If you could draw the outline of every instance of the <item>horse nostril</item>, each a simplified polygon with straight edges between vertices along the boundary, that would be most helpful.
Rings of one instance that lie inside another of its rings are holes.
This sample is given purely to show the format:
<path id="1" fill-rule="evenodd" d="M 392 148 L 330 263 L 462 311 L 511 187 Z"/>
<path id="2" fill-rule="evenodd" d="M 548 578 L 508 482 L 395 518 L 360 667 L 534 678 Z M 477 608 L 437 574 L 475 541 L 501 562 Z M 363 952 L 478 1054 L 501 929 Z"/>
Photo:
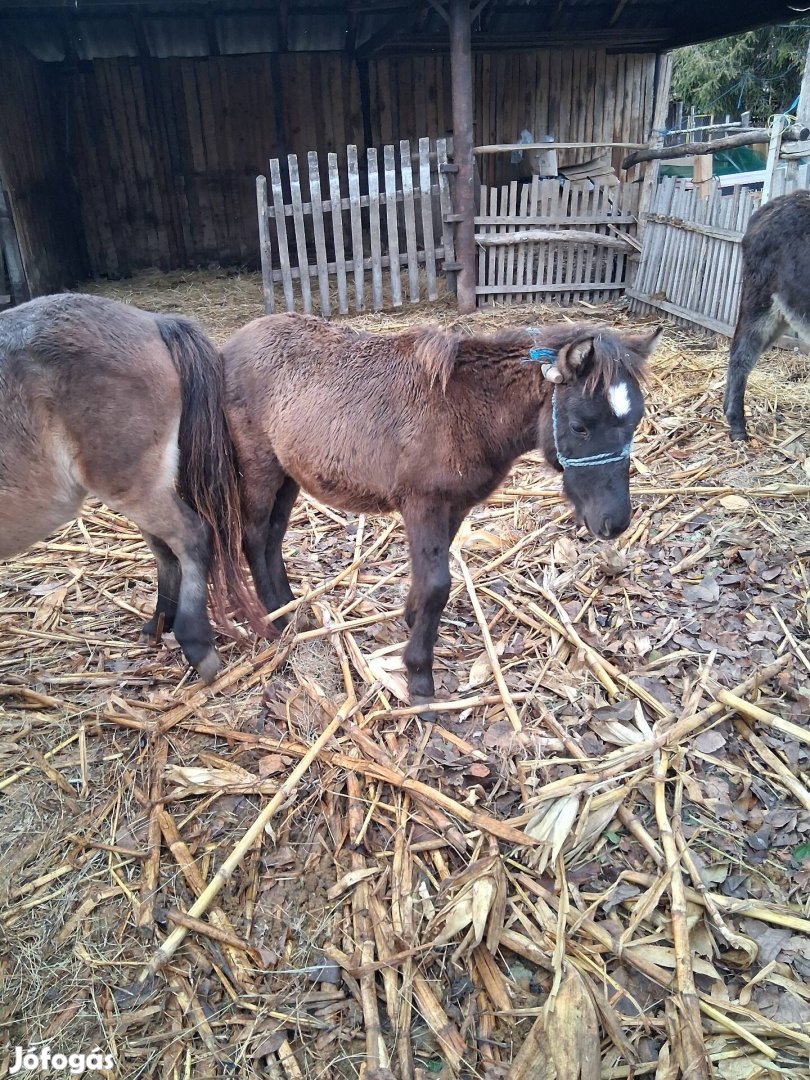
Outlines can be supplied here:
<path id="1" fill-rule="evenodd" d="M 603 537 L 607 538 L 611 538 L 613 534 L 613 521 L 608 515 L 603 519 L 600 532 Z"/>

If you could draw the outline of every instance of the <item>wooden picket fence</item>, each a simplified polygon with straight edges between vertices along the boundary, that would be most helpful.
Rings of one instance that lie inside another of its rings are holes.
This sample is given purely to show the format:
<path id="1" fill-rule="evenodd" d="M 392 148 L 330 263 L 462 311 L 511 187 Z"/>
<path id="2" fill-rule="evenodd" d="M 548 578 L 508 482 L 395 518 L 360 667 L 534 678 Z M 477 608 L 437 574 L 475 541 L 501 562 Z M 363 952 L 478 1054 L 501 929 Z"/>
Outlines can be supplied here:
<path id="1" fill-rule="evenodd" d="M 475 219 L 478 250 L 477 294 L 481 303 L 527 303 L 555 299 L 566 305 L 581 300 L 599 302 L 615 296 L 625 288 L 629 256 L 639 249 L 635 240 L 640 185 L 593 180 L 592 184 L 534 177 L 531 182 L 481 189 L 479 215 Z"/>
<path id="2" fill-rule="evenodd" d="M 279 302 L 284 309 L 311 312 L 316 305 L 324 316 L 337 312 L 380 310 L 385 306 L 401 307 L 405 296 L 412 302 L 438 299 L 441 275 L 454 270 L 452 212 L 448 175 L 448 139 L 419 139 L 417 156 L 413 159 L 410 140 L 400 141 L 398 155 L 393 144 L 367 150 L 365 163 L 359 160 L 356 146 L 347 146 L 345 169 L 340 168 L 337 154 L 327 154 L 327 181 L 323 183 L 318 152 L 307 153 L 307 201 L 304 196 L 297 155 L 288 155 L 285 177 L 280 159 L 269 161 L 269 186 L 265 176 L 257 177 L 257 198 L 265 311 L 274 312 Z"/>
<path id="3" fill-rule="evenodd" d="M 732 193 L 716 178 L 707 189 L 704 185 L 691 187 L 686 180 L 670 177 L 662 180 L 655 191 L 648 211 L 642 214 L 643 246 L 635 277 L 627 289 L 631 310 L 642 313 L 658 310 L 683 323 L 697 325 L 727 336 L 733 335 L 740 302 L 742 264 L 741 243 L 751 216 L 763 201 L 807 187 L 810 182 L 810 168 L 796 160 L 779 160 L 778 145 L 771 157 L 762 190 L 737 185 Z"/>

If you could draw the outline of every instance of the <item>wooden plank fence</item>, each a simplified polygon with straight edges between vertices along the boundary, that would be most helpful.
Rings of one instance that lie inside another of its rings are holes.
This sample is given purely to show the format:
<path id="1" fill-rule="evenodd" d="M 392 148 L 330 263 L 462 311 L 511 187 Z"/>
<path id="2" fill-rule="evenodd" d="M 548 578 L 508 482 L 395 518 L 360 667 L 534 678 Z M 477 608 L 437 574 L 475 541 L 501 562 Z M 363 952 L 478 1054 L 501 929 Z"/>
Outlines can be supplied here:
<path id="1" fill-rule="evenodd" d="M 688 180 L 673 178 L 662 179 L 653 193 L 648 209 L 641 214 L 642 252 L 634 278 L 627 292 L 633 312 L 661 311 L 678 322 L 696 325 L 727 336 L 733 335 L 740 303 L 742 266 L 741 243 L 752 214 L 764 201 L 810 186 L 810 168 L 803 160 L 810 148 L 781 141 L 782 123 L 774 123 L 766 168 L 753 186 L 739 185 L 730 192 L 724 176 L 693 187 Z M 791 334 L 784 341 L 789 344 L 794 339 Z"/>
<path id="2" fill-rule="evenodd" d="M 273 312 L 279 304 L 286 310 L 312 311 L 317 307 L 325 317 L 336 310 L 341 313 L 402 306 L 405 295 L 402 278 L 404 269 L 408 301 L 438 300 L 441 275 L 454 273 L 452 211 L 449 181 L 448 140 L 422 138 L 414 155 L 409 140 L 382 147 L 382 175 L 377 147 L 368 149 L 362 161 L 354 144 L 347 147 L 345 169 L 340 169 L 337 154 L 327 154 L 328 198 L 322 183 L 319 156 L 314 150 L 307 155 L 307 193 L 305 198 L 297 155 L 287 156 L 286 175 L 278 158 L 269 161 L 269 185 L 266 176 L 257 177 L 257 202 L 265 311 Z"/>
<path id="3" fill-rule="evenodd" d="M 476 290 L 480 302 L 505 304 L 539 302 L 553 298 L 567 305 L 580 300 L 603 301 L 620 293 L 625 287 L 629 256 L 639 249 L 635 238 L 640 185 L 594 180 L 591 184 L 533 177 L 532 182 L 480 189 L 480 214 L 475 219 L 478 250 L 478 282 Z"/>
<path id="4" fill-rule="evenodd" d="M 739 302 L 741 265 L 741 241 L 751 215 L 759 205 L 761 194 L 742 187 L 736 188 L 733 194 L 723 195 L 719 187 L 714 187 L 706 198 L 698 188 L 687 189 L 685 182 L 676 178 L 665 178 L 658 187 L 645 222 L 643 251 L 633 286 L 627 291 L 635 311 L 659 310 L 682 321 L 695 323 L 707 329 L 727 335 L 732 334 Z"/>
<path id="5" fill-rule="evenodd" d="M 643 215 L 643 248 L 634 281 L 627 291 L 632 310 L 638 312 L 661 311 L 678 321 L 697 325 L 730 337 L 736 323 L 741 291 L 741 242 L 751 216 L 762 202 L 762 191 L 738 186 L 729 194 L 716 181 L 708 193 L 679 178 L 665 178 L 658 186 L 648 212 Z M 775 172 L 771 186 L 770 197 L 787 193 L 806 183 L 807 171 L 789 167 Z"/>

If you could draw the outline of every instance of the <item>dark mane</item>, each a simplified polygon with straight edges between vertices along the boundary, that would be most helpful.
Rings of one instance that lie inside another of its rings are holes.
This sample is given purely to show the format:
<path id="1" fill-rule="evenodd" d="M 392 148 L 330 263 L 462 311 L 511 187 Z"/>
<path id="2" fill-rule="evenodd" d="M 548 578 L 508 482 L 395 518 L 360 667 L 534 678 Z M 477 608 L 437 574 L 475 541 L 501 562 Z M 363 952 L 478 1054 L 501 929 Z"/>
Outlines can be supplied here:
<path id="1" fill-rule="evenodd" d="M 634 348 L 636 338 L 626 335 L 620 338 L 605 327 L 588 324 L 561 323 L 539 327 L 533 335 L 525 328 L 510 328 L 487 335 L 473 335 L 462 337 L 458 349 L 460 360 L 517 359 L 528 357 L 529 349 L 534 345 L 557 350 L 591 339 L 594 344 L 592 355 L 582 373 L 586 391 L 591 395 L 601 388 L 606 389 L 623 375 L 642 385 L 646 378 L 646 351 L 644 347 Z"/>
<path id="2" fill-rule="evenodd" d="M 558 351 L 565 346 L 572 345 L 588 340 L 593 340 L 593 352 L 582 372 L 586 391 L 592 395 L 601 388 L 605 390 L 623 375 L 641 384 L 646 378 L 646 356 L 644 351 L 633 349 L 634 338 L 626 336 L 619 338 L 607 327 L 590 324 L 563 323 L 543 328 L 540 344 Z"/>
<path id="3" fill-rule="evenodd" d="M 429 377 L 431 384 L 438 383 L 444 391 L 454 370 L 458 356 L 459 336 L 455 334 L 438 327 L 425 325 L 406 330 L 397 336 L 398 343 L 406 352 L 410 352 Z"/>
<path id="4" fill-rule="evenodd" d="M 398 353 L 415 361 L 428 377 L 431 386 L 437 382 L 444 391 L 455 368 L 458 357 L 459 335 L 439 327 L 426 324 L 416 325 L 394 333 L 383 334 L 346 327 L 335 327 L 330 324 L 323 323 L 331 333 L 335 333 L 352 347 L 360 338 L 365 343 L 372 342 L 376 350 L 382 342 L 387 340 Z"/>

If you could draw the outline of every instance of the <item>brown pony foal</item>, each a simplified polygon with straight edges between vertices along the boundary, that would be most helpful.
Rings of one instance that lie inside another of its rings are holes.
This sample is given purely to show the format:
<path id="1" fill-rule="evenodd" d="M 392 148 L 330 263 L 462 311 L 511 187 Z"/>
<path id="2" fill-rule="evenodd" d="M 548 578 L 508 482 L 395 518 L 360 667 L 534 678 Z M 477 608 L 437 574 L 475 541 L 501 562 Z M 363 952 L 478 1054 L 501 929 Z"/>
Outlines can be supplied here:
<path id="1" fill-rule="evenodd" d="M 206 609 L 208 580 L 214 555 L 214 596 L 223 614 L 227 595 L 241 602 L 250 619 L 250 601 L 240 573 L 241 543 L 237 474 L 224 414 L 224 387 L 221 356 L 198 327 L 187 319 L 152 314 L 100 297 L 72 294 L 43 297 L 0 314 L 0 560 L 22 551 L 77 516 L 86 495 L 93 494 L 138 524 L 159 565 L 156 615 L 143 628 L 150 637 L 161 627 L 172 629 L 187 659 L 206 681 L 220 668 Z"/>
<path id="2" fill-rule="evenodd" d="M 567 324 L 537 330 L 504 332 L 492 337 L 463 337 L 433 328 L 410 329 L 398 334 L 359 334 L 312 317 L 285 314 L 257 319 L 236 333 L 224 347 L 227 415 L 242 472 L 244 547 L 261 601 L 270 612 L 293 600 L 280 549 L 299 486 L 330 506 L 356 512 L 401 512 L 410 548 L 412 579 L 405 615 L 411 634 L 404 656 L 412 702 L 423 703 L 434 696 L 433 651 L 439 620 L 450 591 L 448 552 L 452 540 L 467 511 L 494 491 L 518 456 L 538 447 L 563 475 L 563 486 L 578 515 L 594 535 L 613 538 L 630 522 L 629 473 L 630 440 L 644 410 L 639 378 L 660 331 L 644 338 Z"/>

